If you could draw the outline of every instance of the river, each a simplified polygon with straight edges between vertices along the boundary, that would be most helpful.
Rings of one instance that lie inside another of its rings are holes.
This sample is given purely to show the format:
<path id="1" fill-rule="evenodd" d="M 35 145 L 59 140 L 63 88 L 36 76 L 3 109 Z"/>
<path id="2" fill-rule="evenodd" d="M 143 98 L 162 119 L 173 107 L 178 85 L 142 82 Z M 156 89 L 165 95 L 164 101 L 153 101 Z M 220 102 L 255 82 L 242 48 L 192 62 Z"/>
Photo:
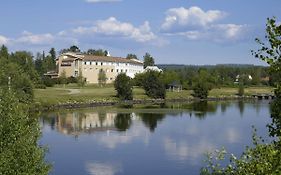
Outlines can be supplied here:
<path id="1" fill-rule="evenodd" d="M 88 109 L 71 110 L 58 112 L 41 113 L 40 122 L 42 130 L 42 137 L 39 144 L 49 147 L 45 158 L 54 166 L 50 174 L 67 175 L 110 175 L 124 174 L 128 175 L 137 174 L 141 175 L 156 174 L 162 175 L 199 174 L 202 166 L 206 165 L 203 161 L 206 157 L 204 153 L 225 147 L 227 151 L 235 154 L 240 155 L 247 145 L 251 146 L 252 126 L 258 129 L 258 135 L 267 138 L 268 132 L 265 124 L 270 123 L 269 105 L 269 101 L 226 101 L 222 102 L 213 102 L 177 103 L 162 105 L 138 106 L 132 109 L 122 109 L 114 107 L 103 107 Z"/>

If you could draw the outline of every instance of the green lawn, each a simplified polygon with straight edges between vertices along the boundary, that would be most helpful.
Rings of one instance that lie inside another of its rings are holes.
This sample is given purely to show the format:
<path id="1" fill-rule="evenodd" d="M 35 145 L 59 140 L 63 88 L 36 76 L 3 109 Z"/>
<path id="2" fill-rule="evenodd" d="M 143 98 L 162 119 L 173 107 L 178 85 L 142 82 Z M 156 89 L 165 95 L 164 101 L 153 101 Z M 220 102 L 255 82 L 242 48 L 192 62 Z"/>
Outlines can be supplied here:
<path id="1" fill-rule="evenodd" d="M 64 104 L 67 103 L 82 103 L 109 101 L 115 101 L 119 100 L 115 97 L 116 93 L 112 85 L 107 85 L 103 87 L 100 87 L 96 85 L 90 85 L 80 88 L 76 84 L 71 84 L 64 87 L 60 86 L 51 87 L 44 89 L 35 89 L 35 101 L 40 103 L 43 105 Z M 223 87 L 225 88 L 214 89 L 210 91 L 209 96 L 212 97 L 229 97 L 237 95 L 238 89 L 236 88 L 227 88 Z M 167 95 L 166 99 L 192 99 L 192 90 L 184 90 L 180 92 L 171 92 L 167 91 Z M 250 87 L 245 89 L 245 95 L 259 94 L 266 93 L 272 93 L 273 88 L 269 87 Z M 143 89 L 138 87 L 134 87 L 133 91 L 134 99 L 150 99 L 145 93 Z"/>
<path id="2" fill-rule="evenodd" d="M 235 96 L 238 92 L 238 88 L 231 88 L 226 87 L 222 88 L 219 88 L 213 89 L 209 92 L 209 96 L 212 97 L 216 97 L 231 96 Z M 248 96 L 255 94 L 269 94 L 273 93 L 273 88 L 271 87 L 248 87 L 244 89 L 244 94 Z"/>

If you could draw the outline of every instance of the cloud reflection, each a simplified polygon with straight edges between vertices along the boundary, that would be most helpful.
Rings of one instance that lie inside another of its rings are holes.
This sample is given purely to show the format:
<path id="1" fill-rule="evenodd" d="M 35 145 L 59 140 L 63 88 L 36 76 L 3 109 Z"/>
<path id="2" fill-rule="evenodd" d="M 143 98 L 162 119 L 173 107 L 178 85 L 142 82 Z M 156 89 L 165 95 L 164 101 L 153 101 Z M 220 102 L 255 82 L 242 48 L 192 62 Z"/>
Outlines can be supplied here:
<path id="1" fill-rule="evenodd" d="M 205 140 L 199 140 L 198 142 L 191 144 L 189 143 L 185 140 L 181 140 L 177 141 L 172 139 L 169 137 L 165 137 L 163 141 L 164 143 L 164 149 L 167 155 L 171 157 L 172 159 L 181 160 L 185 160 L 190 159 L 194 161 L 195 160 L 201 160 L 201 156 L 205 153 L 209 151 L 214 150 L 216 146 L 213 144 Z"/>
<path id="2" fill-rule="evenodd" d="M 86 166 L 87 171 L 92 175 L 113 175 L 119 172 L 123 172 L 122 171 L 121 165 L 109 163 L 87 163 Z"/>

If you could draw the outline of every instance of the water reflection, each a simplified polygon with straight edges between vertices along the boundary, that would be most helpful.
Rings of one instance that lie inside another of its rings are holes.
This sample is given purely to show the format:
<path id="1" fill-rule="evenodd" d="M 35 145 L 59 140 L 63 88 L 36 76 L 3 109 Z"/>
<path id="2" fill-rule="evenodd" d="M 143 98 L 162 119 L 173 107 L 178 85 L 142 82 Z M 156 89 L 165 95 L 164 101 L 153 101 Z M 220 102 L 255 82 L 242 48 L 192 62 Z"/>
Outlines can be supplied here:
<path id="1" fill-rule="evenodd" d="M 231 102 L 216 102 L 198 101 L 200 102 L 186 103 L 188 104 L 183 103 L 161 104 L 158 108 L 154 104 L 150 111 L 146 112 L 132 112 L 128 111 L 118 112 L 108 112 L 104 111 L 100 112 L 81 112 L 58 113 L 54 113 L 42 115 L 42 122 L 43 124 L 47 122 L 51 127 L 51 129 L 55 129 L 64 134 L 78 136 L 83 133 L 91 133 L 105 131 L 118 131 L 123 132 L 130 129 L 133 120 L 137 120 L 142 121 L 144 125 L 148 128 L 150 132 L 154 132 L 158 125 L 167 115 L 171 116 L 175 116 L 182 115 L 183 112 L 188 113 L 190 117 L 194 116 L 195 117 L 202 120 L 206 118 L 207 115 L 216 114 L 220 108 L 223 115 L 229 106 L 231 108 Z M 236 104 L 242 117 L 245 109 L 245 104 L 247 104 L 247 107 L 255 107 L 258 113 L 261 103 L 246 103 L 243 101 L 238 101 Z M 229 138 L 235 138 L 232 140 L 237 140 L 237 136 L 233 134 L 235 132 L 228 131 Z M 171 109 L 171 111 L 159 112 L 152 111 L 155 109 L 159 109 Z"/>
<path id="2" fill-rule="evenodd" d="M 89 174 L 94 175 L 113 175 L 117 173 L 121 172 L 121 169 L 122 170 L 120 165 L 111 163 L 87 163 L 86 166 L 86 168 L 89 173 Z"/>
<path id="3" fill-rule="evenodd" d="M 261 131 L 266 133 L 267 129 L 264 125 L 270 120 L 264 116 L 269 116 L 268 102 L 249 102 L 235 102 L 198 102 L 185 104 L 179 103 L 167 104 L 160 106 L 154 105 L 148 109 L 140 106 L 133 109 L 103 108 L 63 112 L 47 113 L 43 114 L 41 120 L 43 131 L 42 143 L 50 145 L 49 161 L 54 162 L 54 174 L 96 174 L 101 175 L 106 174 L 110 175 L 115 174 L 198 174 L 204 158 L 204 153 L 218 149 L 224 146 L 231 152 L 239 155 L 246 145 L 250 145 L 252 132 L 251 127 L 253 124 Z M 239 116 L 243 113 L 243 118 Z M 76 139 L 68 136 L 74 136 Z"/>

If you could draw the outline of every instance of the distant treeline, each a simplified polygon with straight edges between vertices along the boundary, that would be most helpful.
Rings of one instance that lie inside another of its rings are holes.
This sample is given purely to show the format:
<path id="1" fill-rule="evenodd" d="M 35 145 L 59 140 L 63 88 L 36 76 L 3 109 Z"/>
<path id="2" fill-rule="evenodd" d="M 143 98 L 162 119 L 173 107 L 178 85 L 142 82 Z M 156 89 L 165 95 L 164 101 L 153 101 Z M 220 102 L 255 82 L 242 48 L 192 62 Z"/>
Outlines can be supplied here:
<path id="1" fill-rule="evenodd" d="M 274 82 L 278 77 L 270 74 L 269 67 L 263 66 L 259 66 L 248 64 L 229 64 L 207 65 L 191 65 L 157 64 L 158 67 L 164 70 L 164 74 L 169 77 L 173 76 L 173 78 L 169 78 L 175 80 L 179 82 L 184 85 L 184 87 L 192 86 L 193 82 L 197 79 L 202 78 L 213 86 L 231 86 L 235 85 L 239 83 L 243 83 L 245 85 L 273 85 Z"/>

